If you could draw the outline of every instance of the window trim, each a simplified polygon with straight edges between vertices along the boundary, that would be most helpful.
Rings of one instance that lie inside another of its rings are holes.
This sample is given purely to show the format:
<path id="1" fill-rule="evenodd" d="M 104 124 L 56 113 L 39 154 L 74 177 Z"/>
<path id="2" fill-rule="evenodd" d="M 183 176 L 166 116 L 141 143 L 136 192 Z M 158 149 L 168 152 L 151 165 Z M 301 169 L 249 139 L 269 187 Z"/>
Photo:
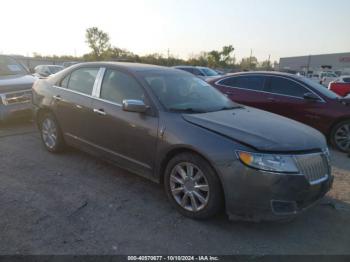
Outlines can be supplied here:
<path id="1" fill-rule="evenodd" d="M 275 92 L 269 91 L 268 89 L 272 88 L 271 87 L 271 80 L 275 77 L 275 78 L 284 79 L 288 81 L 288 80 L 295 83 L 296 84 L 300 86 L 306 90 L 306 91 L 310 91 L 310 90 L 306 88 L 302 85 L 300 84 L 296 81 L 278 76 L 269 76 L 268 78 L 267 85 L 265 88 L 268 90 L 266 92 L 276 95 L 283 96 L 288 96 L 290 97 L 304 99 L 303 97 L 298 96 L 294 95 L 282 94 Z"/>
<path id="2" fill-rule="evenodd" d="M 264 79 L 263 84 L 263 89 L 261 90 L 250 89 L 238 87 L 229 86 L 224 84 L 221 84 L 220 82 L 230 78 L 234 78 L 250 76 L 257 76 L 264 77 L 263 75 L 253 74 L 249 75 L 240 75 L 227 77 L 219 80 L 214 83 L 216 85 L 224 86 L 225 87 L 238 89 L 250 91 L 261 92 L 265 92 L 266 82 L 267 82 L 266 79 Z"/>
<path id="3" fill-rule="evenodd" d="M 213 83 L 216 85 L 225 87 L 230 88 L 243 90 L 248 91 L 257 92 L 275 95 L 280 96 L 288 97 L 304 100 L 306 99 L 300 97 L 288 95 L 278 94 L 266 91 L 266 79 L 265 81 L 264 90 L 260 90 L 247 89 L 238 87 L 234 87 L 222 84 L 220 82 L 224 80 L 229 78 L 242 76 L 244 75 L 237 75 L 233 76 L 229 76 L 221 79 Z M 287 77 L 281 76 L 277 76 L 265 74 L 250 74 L 245 76 L 255 76 L 274 77 L 278 77 L 293 81 L 294 82 L 302 86 L 308 90 L 312 93 L 319 97 L 320 101 L 317 102 L 327 103 L 326 102 L 320 95 L 316 93 L 304 84 L 294 80 L 294 79 Z"/>
<path id="4" fill-rule="evenodd" d="M 270 75 L 268 80 L 268 85 L 270 85 L 270 81 L 272 77 L 280 78 L 288 80 L 293 82 L 301 86 L 310 92 L 314 94 L 319 97 L 320 101 L 318 102 L 322 102 L 324 103 L 326 102 L 322 97 L 306 86 L 306 85 L 294 80 L 294 79 L 282 76 L 278 76 Z M 303 100 L 306 100 L 302 97 L 290 95 L 282 94 L 271 92 L 265 91 L 265 92 L 279 96 L 283 96 L 295 98 Z"/>
<path id="5" fill-rule="evenodd" d="M 101 67 L 80 67 L 74 70 L 70 71 L 69 75 L 69 79 L 68 81 L 67 88 L 65 89 L 72 91 L 73 91 L 80 94 L 85 94 L 89 96 L 93 96 L 93 94 L 95 87 L 97 83 L 99 72 L 101 71 Z M 97 74 L 95 78 L 94 84 L 93 86 L 90 94 L 85 93 L 70 89 L 69 86 L 70 81 L 71 79 L 71 75 L 75 72 L 79 70 L 81 70 L 82 69 L 97 69 Z"/>
<path id="6" fill-rule="evenodd" d="M 86 97 L 93 98 L 94 91 L 96 87 L 99 74 L 102 68 L 100 67 L 81 67 L 74 70 L 70 71 L 69 72 L 69 73 L 65 75 L 58 81 L 52 86 L 54 87 L 63 90 L 68 91 L 72 93 L 82 95 Z M 72 73 L 80 69 L 84 69 L 85 68 L 89 68 L 98 69 L 98 72 L 96 76 L 93 88 L 91 94 L 88 94 L 84 93 L 74 90 L 68 88 L 70 79 Z M 68 82 L 67 87 L 65 87 L 59 86 L 66 77 L 68 77 Z M 57 84 L 58 82 L 58 86 Z"/>
<path id="7" fill-rule="evenodd" d="M 84 96 L 93 99 L 110 104 L 120 107 L 123 105 L 121 104 L 100 98 L 99 93 L 98 93 L 101 89 L 102 83 L 105 73 L 107 69 L 119 71 L 124 73 L 135 79 L 135 80 L 143 90 L 145 94 L 145 98 L 150 107 L 150 111 L 149 116 L 158 117 L 158 108 L 150 95 L 147 90 L 139 79 L 126 70 L 123 70 L 123 68 L 115 67 L 111 66 L 111 67 L 102 65 L 104 66 L 85 66 L 72 69 L 65 74 L 59 77 L 52 85 L 52 87 L 62 90 L 68 91 L 72 93 Z M 100 69 L 96 77 L 92 92 L 90 95 L 66 88 L 58 86 L 64 78 L 68 76 L 70 77 L 71 73 L 81 68 L 95 68 Z"/>
<path id="8" fill-rule="evenodd" d="M 70 72 L 69 74 L 65 75 L 62 79 L 61 78 L 59 82 L 58 80 L 58 87 L 60 87 L 64 89 L 68 89 L 67 90 L 69 89 L 67 88 L 68 86 L 71 74 Z M 67 87 L 63 87 L 62 84 L 62 83 L 66 78 L 67 76 L 68 80 L 67 83 Z"/>

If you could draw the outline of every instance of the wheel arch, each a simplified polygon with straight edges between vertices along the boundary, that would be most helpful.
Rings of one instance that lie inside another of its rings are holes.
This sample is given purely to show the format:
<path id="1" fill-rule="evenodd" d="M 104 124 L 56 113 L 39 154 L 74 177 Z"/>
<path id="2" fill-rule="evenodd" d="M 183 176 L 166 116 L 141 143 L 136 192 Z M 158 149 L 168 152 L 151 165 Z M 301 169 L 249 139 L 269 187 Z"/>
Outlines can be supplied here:
<path id="1" fill-rule="evenodd" d="M 36 112 L 35 117 L 35 121 L 37 126 L 40 127 L 40 120 L 42 116 L 46 113 L 50 113 L 55 117 L 56 117 L 53 111 L 53 110 L 48 107 L 43 107 L 39 108 Z"/>
<path id="2" fill-rule="evenodd" d="M 178 146 L 180 147 L 173 148 L 168 151 L 162 159 L 158 169 L 158 173 L 159 181 L 160 184 L 164 184 L 165 169 L 170 160 L 177 155 L 183 153 L 192 153 L 197 155 L 204 159 L 210 166 L 215 172 L 218 177 L 222 191 L 223 193 L 224 191 L 224 187 L 223 187 L 221 178 L 220 173 L 210 160 L 206 156 L 202 154 L 197 150 L 184 146 Z"/>
<path id="3" fill-rule="evenodd" d="M 327 138 L 330 142 L 331 138 L 332 132 L 335 127 L 340 123 L 346 121 L 350 121 L 350 116 L 346 116 L 339 118 L 333 122 L 329 129 L 327 136 Z"/>

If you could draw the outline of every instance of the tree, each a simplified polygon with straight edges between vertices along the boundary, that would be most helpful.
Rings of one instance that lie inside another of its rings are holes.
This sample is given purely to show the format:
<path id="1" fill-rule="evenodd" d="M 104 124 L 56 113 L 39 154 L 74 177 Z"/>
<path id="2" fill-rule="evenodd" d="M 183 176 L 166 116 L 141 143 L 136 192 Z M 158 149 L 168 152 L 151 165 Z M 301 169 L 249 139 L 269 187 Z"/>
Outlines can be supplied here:
<path id="1" fill-rule="evenodd" d="M 234 58 L 231 57 L 231 53 L 234 51 L 234 47 L 231 45 L 227 45 L 229 46 L 224 46 L 221 51 L 214 50 L 208 53 L 208 62 L 209 66 L 216 68 L 219 67 L 226 67 L 230 65 L 234 65 Z"/>
<path id="2" fill-rule="evenodd" d="M 235 63 L 235 59 L 231 57 L 231 53 L 234 51 L 234 47 L 231 45 L 227 46 L 224 46 L 221 53 L 221 60 L 225 66 L 231 64 L 233 65 Z"/>
<path id="3" fill-rule="evenodd" d="M 260 66 L 261 69 L 270 71 L 274 68 L 272 68 L 272 65 L 270 61 L 271 60 L 266 60 L 262 62 Z"/>
<path id="4" fill-rule="evenodd" d="M 106 54 L 109 49 L 111 48 L 109 35 L 96 27 L 91 27 L 93 28 L 88 28 L 86 31 L 85 38 L 86 36 L 86 41 L 92 50 L 90 57 L 91 58 L 95 60 L 102 60 Z"/>
<path id="5" fill-rule="evenodd" d="M 220 64 L 221 56 L 221 52 L 214 50 L 208 53 L 208 64 L 210 67 L 214 67 L 215 68 L 219 66 Z"/>

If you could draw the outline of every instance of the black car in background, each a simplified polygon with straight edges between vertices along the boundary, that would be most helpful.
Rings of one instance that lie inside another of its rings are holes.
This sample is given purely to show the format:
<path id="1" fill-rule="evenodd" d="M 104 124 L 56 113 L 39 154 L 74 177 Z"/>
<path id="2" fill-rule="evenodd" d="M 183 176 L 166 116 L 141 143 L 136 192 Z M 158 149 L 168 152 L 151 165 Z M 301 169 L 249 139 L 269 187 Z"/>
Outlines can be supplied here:
<path id="1" fill-rule="evenodd" d="M 31 102 L 32 88 L 35 79 L 25 67 L 19 62 L 14 58 L 10 56 L 0 55 L 0 122 L 7 119 L 21 117 L 30 115 L 32 106 Z"/>
<path id="2" fill-rule="evenodd" d="M 322 134 L 308 126 L 271 113 L 236 104 L 204 81 L 188 73 L 175 69 L 141 64 L 100 62 L 102 63 L 84 63 L 70 67 L 49 78 L 38 80 L 33 87 L 33 99 L 35 114 L 43 143 L 47 150 L 54 153 L 61 151 L 67 144 L 108 160 L 130 171 L 164 185 L 165 190 L 171 203 L 183 214 L 192 218 L 207 218 L 217 214 L 223 207 L 231 219 L 259 220 L 264 219 L 284 219 L 292 217 L 321 199 L 331 187 L 333 178 L 331 174 L 327 144 Z"/>

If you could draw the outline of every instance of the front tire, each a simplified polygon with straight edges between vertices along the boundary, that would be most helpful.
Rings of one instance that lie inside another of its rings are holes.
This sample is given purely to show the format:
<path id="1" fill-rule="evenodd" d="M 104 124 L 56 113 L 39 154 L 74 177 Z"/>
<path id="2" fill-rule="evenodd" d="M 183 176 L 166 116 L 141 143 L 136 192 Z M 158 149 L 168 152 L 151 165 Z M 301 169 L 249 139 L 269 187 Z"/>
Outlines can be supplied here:
<path id="1" fill-rule="evenodd" d="M 330 137 L 332 145 L 337 149 L 343 152 L 350 152 L 350 120 L 347 120 L 339 123 L 332 129 Z"/>
<path id="2" fill-rule="evenodd" d="M 65 146 L 61 130 L 56 119 L 52 113 L 47 112 L 43 114 L 40 118 L 39 127 L 42 141 L 45 147 L 48 151 L 53 153 L 57 153 L 61 152 L 64 148 Z"/>
<path id="3" fill-rule="evenodd" d="M 220 180 L 213 169 L 206 160 L 196 154 L 190 153 L 183 153 L 176 156 L 170 160 L 166 168 L 164 182 L 165 190 L 170 201 L 181 214 L 188 217 L 196 219 L 207 219 L 219 213 L 223 206 L 223 197 Z"/>

